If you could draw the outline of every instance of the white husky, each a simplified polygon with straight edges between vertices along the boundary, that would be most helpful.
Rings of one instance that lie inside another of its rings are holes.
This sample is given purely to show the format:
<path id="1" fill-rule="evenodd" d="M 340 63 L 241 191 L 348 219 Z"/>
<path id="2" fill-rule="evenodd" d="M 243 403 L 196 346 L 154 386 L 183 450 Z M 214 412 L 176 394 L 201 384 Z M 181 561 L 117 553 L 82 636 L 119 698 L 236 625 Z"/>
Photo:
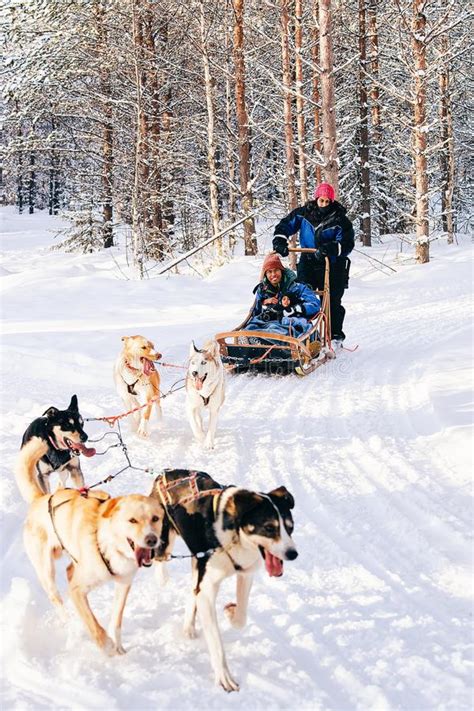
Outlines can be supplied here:
<path id="1" fill-rule="evenodd" d="M 190 357 L 186 380 L 187 410 L 191 428 L 195 437 L 199 442 L 203 442 L 206 449 L 213 449 L 219 411 L 225 399 L 224 368 L 220 357 L 219 346 L 216 341 L 208 341 L 203 348 L 198 350 L 193 342 L 190 347 Z M 209 413 L 209 422 L 207 434 L 203 430 L 202 413 L 205 408 Z"/>

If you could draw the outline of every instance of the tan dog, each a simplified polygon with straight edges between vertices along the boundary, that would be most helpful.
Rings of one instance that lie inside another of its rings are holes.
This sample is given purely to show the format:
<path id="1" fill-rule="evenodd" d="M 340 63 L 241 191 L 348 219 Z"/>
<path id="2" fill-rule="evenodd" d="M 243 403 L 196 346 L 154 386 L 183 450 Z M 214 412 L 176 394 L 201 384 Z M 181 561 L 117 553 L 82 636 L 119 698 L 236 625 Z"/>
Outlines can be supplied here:
<path id="1" fill-rule="evenodd" d="M 118 394 L 122 399 L 127 410 L 142 406 L 153 398 L 158 398 L 154 402 L 133 414 L 133 420 L 139 436 L 148 437 L 148 423 L 154 405 L 158 416 L 161 417 L 160 396 L 160 378 L 153 363 L 161 358 L 161 354 L 155 351 L 154 343 L 141 336 L 122 336 L 124 347 L 117 359 L 114 368 L 114 378 Z"/>
<path id="2" fill-rule="evenodd" d="M 51 602 L 65 618 L 66 612 L 55 581 L 55 560 L 67 551 L 72 560 L 67 569 L 70 596 L 79 614 L 96 644 L 109 655 L 125 653 L 121 640 L 121 624 L 126 601 L 133 578 L 139 567 L 151 565 L 154 549 L 160 546 L 164 509 L 156 499 L 140 495 L 130 495 L 111 499 L 107 493 L 99 491 L 90 492 L 85 496 L 75 489 L 59 489 L 53 494 L 44 494 L 38 483 L 35 470 L 37 463 L 47 450 L 47 443 L 34 436 L 21 450 L 15 473 L 22 494 L 30 504 L 24 528 L 24 545 L 39 579 Z M 112 579 L 115 583 L 115 597 L 108 634 L 95 617 L 89 605 L 87 594 L 94 588 Z"/>

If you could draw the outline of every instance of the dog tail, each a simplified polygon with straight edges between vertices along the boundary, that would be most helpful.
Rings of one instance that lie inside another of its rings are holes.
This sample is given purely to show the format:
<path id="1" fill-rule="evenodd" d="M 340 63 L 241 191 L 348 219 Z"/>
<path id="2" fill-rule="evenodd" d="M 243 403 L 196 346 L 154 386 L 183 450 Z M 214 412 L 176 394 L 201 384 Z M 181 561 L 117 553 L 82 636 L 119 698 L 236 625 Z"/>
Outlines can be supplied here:
<path id="1" fill-rule="evenodd" d="M 22 497 L 29 503 L 45 494 L 38 482 L 36 470 L 36 465 L 39 460 L 48 450 L 48 445 L 40 437 L 32 437 L 21 449 L 15 467 L 15 477 Z"/>

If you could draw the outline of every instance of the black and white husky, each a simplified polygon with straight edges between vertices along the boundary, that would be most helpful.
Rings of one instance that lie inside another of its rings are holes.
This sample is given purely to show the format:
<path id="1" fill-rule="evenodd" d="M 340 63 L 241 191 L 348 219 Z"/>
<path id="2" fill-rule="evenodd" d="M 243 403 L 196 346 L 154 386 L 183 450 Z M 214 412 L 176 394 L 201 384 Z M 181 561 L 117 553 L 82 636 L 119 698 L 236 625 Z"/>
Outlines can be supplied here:
<path id="1" fill-rule="evenodd" d="M 65 485 L 69 474 L 76 489 L 84 486 L 84 479 L 79 460 L 79 453 L 89 457 L 95 455 L 95 449 L 85 447 L 83 443 L 89 438 L 83 428 L 83 419 L 79 412 L 77 396 L 73 395 L 67 409 L 62 411 L 53 406 L 48 408 L 43 415 L 32 422 L 24 433 L 17 465 L 20 469 L 25 446 L 34 438 L 42 439 L 48 446 L 48 450 L 38 461 L 36 465 L 38 483 L 41 489 L 45 494 L 50 493 L 49 476 L 52 472 L 58 473 L 63 487 Z"/>
<path id="2" fill-rule="evenodd" d="M 186 379 L 186 403 L 189 422 L 195 438 L 207 449 L 213 449 L 219 411 L 225 399 L 224 368 L 220 357 L 219 344 L 215 341 L 210 341 L 201 349 L 197 349 L 193 342 L 190 347 L 189 361 Z M 202 417 L 205 410 L 209 413 L 209 421 L 207 435 L 203 427 Z"/>
<path id="3" fill-rule="evenodd" d="M 248 601 L 254 573 L 264 560 L 268 575 L 278 577 L 283 574 L 283 561 L 295 559 L 298 554 L 292 538 L 293 522 L 291 511 L 294 507 L 294 498 L 283 485 L 267 493 L 255 492 L 234 486 L 224 487 L 205 473 L 186 470 L 165 470 L 155 481 L 151 492 L 165 507 L 168 515 L 165 519 L 162 532 L 162 546 L 159 551 L 160 567 L 170 557 L 177 534 L 181 536 L 192 553 L 193 589 L 185 614 L 184 633 L 191 638 L 195 637 L 195 618 L 198 613 L 207 644 L 216 682 L 227 691 L 236 691 L 240 688 L 228 669 L 216 616 L 216 599 L 221 582 L 229 576 L 236 575 L 236 601 L 225 605 L 225 613 L 233 627 L 242 628 L 246 623 Z"/>

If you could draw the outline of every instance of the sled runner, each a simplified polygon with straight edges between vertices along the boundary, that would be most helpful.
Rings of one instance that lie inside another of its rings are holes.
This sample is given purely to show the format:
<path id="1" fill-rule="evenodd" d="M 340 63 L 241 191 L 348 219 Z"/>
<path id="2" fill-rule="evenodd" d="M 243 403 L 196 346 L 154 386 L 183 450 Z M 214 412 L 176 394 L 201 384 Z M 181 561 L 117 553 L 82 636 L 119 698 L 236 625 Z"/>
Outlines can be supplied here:
<path id="1" fill-rule="evenodd" d="M 301 376 L 305 376 L 336 355 L 331 347 L 331 330 L 329 300 L 329 261 L 326 256 L 326 267 L 323 291 L 316 291 L 321 300 L 321 310 L 310 320 L 311 328 L 299 337 L 270 332 L 263 330 L 246 330 L 246 326 L 252 318 L 253 304 L 243 323 L 233 330 L 216 334 L 215 338 L 219 344 L 222 360 L 227 370 L 234 372 L 252 371 L 283 375 L 294 372 Z M 291 252 L 314 252 L 317 250 L 306 248 L 291 248 Z"/>

